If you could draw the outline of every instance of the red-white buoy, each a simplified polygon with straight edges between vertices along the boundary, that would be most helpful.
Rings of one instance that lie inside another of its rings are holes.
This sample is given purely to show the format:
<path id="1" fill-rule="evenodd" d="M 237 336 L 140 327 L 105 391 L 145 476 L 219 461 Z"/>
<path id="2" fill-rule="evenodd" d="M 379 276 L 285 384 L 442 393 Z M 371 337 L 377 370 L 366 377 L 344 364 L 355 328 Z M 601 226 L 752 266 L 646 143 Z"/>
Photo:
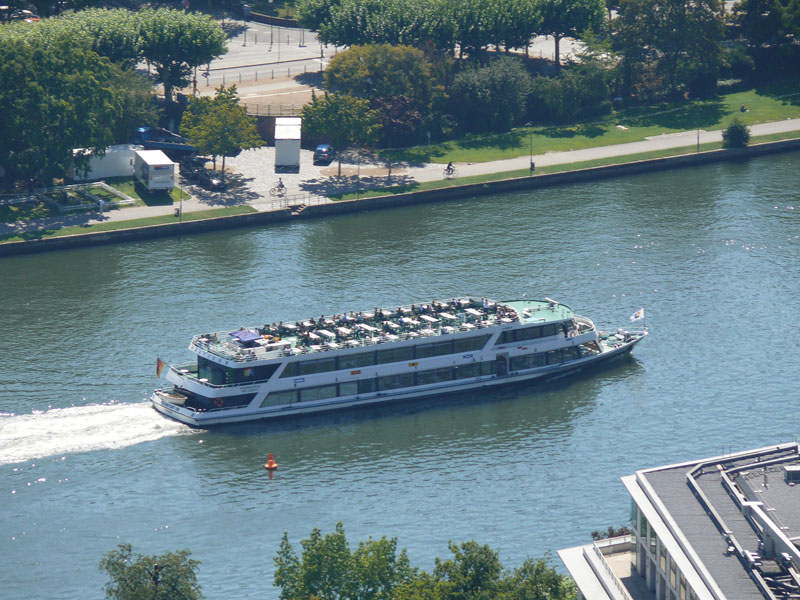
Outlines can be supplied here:
<path id="1" fill-rule="evenodd" d="M 266 464 L 264 466 L 265 469 L 269 471 L 275 470 L 278 468 L 278 464 L 274 461 L 272 453 L 268 453 L 268 460 Z"/>

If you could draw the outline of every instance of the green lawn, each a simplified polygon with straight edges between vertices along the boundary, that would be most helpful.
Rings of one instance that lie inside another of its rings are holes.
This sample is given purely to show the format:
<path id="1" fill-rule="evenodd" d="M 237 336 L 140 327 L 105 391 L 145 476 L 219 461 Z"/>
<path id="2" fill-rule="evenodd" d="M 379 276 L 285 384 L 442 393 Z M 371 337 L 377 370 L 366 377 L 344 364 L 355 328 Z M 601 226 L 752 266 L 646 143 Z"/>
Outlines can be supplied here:
<path id="1" fill-rule="evenodd" d="M 750 90 L 721 95 L 713 99 L 690 102 L 686 101 L 667 104 L 624 109 L 595 120 L 570 126 L 520 128 L 508 133 L 492 135 L 472 136 L 429 146 L 420 146 L 387 154 L 394 160 L 414 162 L 484 162 L 524 156 L 530 153 L 537 154 L 553 151 L 565 151 L 639 141 L 646 137 L 700 128 L 706 130 L 724 129 L 733 117 L 738 117 L 747 125 L 800 117 L 800 79 L 769 84 Z M 745 105 L 749 112 L 740 112 L 740 105 Z"/>
<path id="2" fill-rule="evenodd" d="M 465 177 L 448 180 L 439 180 L 365 191 L 358 193 L 351 193 L 331 196 L 332 200 L 338 201 L 347 200 L 355 200 L 360 198 L 388 196 L 409 192 L 431 190 L 477 183 L 482 183 L 507 179 L 526 177 L 530 176 L 529 169 L 520 169 L 489 174 Z M 536 175 L 570 171 L 595 167 L 627 163 L 642 160 L 684 155 L 693 153 L 697 150 L 697 146 L 667 149 L 600 159 L 541 167 L 537 167 Z M 800 132 L 785 132 L 751 138 L 751 143 L 770 142 L 796 138 L 800 137 Z M 700 145 L 699 150 L 704 151 L 716 150 L 722 147 L 722 142 L 715 142 Z"/>
<path id="3" fill-rule="evenodd" d="M 149 192 L 142 187 L 135 185 L 134 177 L 130 177 L 119 177 L 106 179 L 105 181 L 108 185 L 137 200 L 137 205 L 141 206 L 145 205 L 150 206 L 171 204 L 180 200 L 181 192 L 184 198 L 190 197 L 188 193 L 177 187 L 173 188 L 169 195 L 162 192 Z"/>
<path id="4" fill-rule="evenodd" d="M 0 237 L 0 243 L 26 241 L 79 234 L 103 232 L 179 222 L 179 218 L 171 215 L 123 221 L 113 221 L 82 226 L 73 226 L 56 229 L 33 231 L 22 234 L 11 234 Z M 254 208 L 248 205 L 239 206 L 184 213 L 182 221 L 184 222 L 258 212 Z"/>

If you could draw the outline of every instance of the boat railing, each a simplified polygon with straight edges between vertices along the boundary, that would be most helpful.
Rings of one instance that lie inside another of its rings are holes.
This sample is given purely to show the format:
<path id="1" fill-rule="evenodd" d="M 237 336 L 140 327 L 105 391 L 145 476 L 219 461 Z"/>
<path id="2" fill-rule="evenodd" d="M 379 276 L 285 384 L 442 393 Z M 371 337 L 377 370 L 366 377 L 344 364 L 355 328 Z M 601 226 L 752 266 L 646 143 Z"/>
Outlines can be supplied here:
<path id="1" fill-rule="evenodd" d="M 423 329 L 405 331 L 397 334 L 367 335 L 360 337 L 355 336 L 349 339 L 359 343 L 347 346 L 340 342 L 319 344 L 314 347 L 300 345 L 282 350 L 272 350 L 265 352 L 259 348 L 242 348 L 234 342 L 223 339 L 227 334 L 223 332 L 195 336 L 192 341 L 192 345 L 225 359 L 236 362 L 248 362 L 293 356 L 297 354 L 319 353 L 348 348 L 354 348 L 429 337 L 436 337 L 491 327 L 497 325 L 497 319 L 492 316 L 484 319 L 477 319 L 471 322 L 463 321 L 453 322 L 452 329 L 447 331 L 445 323 L 432 324 Z"/>
<path id="2" fill-rule="evenodd" d="M 595 329 L 595 325 L 591 320 L 585 317 L 576 315 L 575 314 L 574 319 L 578 327 L 578 334 L 586 333 Z"/>

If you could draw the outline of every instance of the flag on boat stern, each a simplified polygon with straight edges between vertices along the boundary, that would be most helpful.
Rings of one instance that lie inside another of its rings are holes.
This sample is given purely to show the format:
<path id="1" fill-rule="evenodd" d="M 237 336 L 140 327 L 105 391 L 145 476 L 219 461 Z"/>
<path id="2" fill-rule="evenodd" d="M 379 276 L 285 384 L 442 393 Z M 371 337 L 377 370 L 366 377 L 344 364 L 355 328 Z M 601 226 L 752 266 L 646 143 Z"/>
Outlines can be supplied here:
<path id="1" fill-rule="evenodd" d="M 159 358 L 157 358 L 157 362 L 156 369 L 157 377 L 160 377 L 163 369 L 166 363 Z"/>
<path id="2" fill-rule="evenodd" d="M 645 308 L 642 308 L 637 311 L 631 315 L 630 320 L 632 322 L 633 322 L 644 319 L 645 314 L 644 309 Z"/>

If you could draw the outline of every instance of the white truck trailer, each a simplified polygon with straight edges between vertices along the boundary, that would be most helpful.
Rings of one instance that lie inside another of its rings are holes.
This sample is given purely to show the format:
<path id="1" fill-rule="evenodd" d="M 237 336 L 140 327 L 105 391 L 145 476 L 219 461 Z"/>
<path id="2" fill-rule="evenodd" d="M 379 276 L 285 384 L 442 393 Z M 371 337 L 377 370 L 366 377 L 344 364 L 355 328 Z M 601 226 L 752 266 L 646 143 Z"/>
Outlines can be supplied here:
<path id="1" fill-rule="evenodd" d="M 299 171 L 300 163 L 301 129 L 301 117 L 277 117 L 275 120 L 275 171 Z"/>
<path id="2" fill-rule="evenodd" d="M 149 191 L 165 191 L 169 192 L 173 189 L 175 180 L 175 164 L 160 150 L 139 150 L 135 151 L 134 164 L 134 171 L 135 179 Z"/>

